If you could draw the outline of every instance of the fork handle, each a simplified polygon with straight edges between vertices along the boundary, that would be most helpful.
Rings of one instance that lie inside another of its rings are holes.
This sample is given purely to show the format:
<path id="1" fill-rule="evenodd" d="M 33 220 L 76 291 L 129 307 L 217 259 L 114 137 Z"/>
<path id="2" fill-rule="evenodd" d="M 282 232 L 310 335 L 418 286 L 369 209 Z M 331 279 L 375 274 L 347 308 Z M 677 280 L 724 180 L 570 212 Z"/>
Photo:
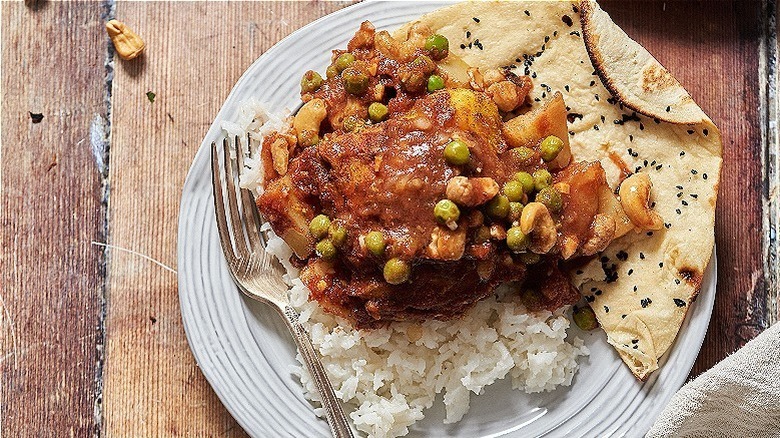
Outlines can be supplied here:
<path id="1" fill-rule="evenodd" d="M 289 305 L 283 309 L 284 315 L 297 346 L 303 358 L 307 368 L 314 381 L 322 400 L 322 404 L 326 412 L 327 421 L 335 438 L 353 438 L 352 430 L 348 423 L 341 403 L 337 398 L 329 379 L 326 374 L 318 353 L 314 347 L 306 330 L 299 321 L 299 313 Z"/>

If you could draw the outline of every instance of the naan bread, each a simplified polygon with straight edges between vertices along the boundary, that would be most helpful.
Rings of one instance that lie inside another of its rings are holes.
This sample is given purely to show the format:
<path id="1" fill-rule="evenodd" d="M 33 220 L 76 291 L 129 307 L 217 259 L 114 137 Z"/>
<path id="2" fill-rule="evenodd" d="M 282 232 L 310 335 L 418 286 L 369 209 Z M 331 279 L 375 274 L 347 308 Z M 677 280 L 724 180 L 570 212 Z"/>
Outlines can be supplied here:
<path id="1" fill-rule="evenodd" d="M 637 378 L 644 379 L 658 367 L 658 360 L 672 344 L 688 310 L 695 299 L 714 246 L 714 217 L 722 155 L 719 131 L 679 83 L 645 49 L 629 38 L 595 2 L 512 1 L 508 2 L 468 2 L 432 12 L 418 19 L 449 39 L 451 53 L 480 68 L 509 67 L 518 74 L 531 75 L 535 86 L 530 98 L 536 103 L 560 91 L 568 107 L 571 148 L 576 160 L 599 160 L 605 168 L 611 188 L 620 185 L 621 167 L 650 176 L 655 211 L 664 218 L 665 228 L 652 232 L 631 233 L 613 242 L 601 255 L 575 272 L 573 280 L 590 304 L 611 343 Z M 404 35 L 408 26 L 397 31 L 396 36 Z"/>

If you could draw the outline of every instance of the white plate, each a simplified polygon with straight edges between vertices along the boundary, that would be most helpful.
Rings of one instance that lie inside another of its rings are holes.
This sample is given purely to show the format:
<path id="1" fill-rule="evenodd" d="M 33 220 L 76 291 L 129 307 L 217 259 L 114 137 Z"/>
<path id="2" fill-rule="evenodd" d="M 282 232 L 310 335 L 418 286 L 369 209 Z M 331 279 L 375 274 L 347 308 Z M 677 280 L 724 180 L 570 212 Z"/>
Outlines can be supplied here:
<path id="1" fill-rule="evenodd" d="M 211 142 L 221 136 L 220 121 L 236 119 L 240 102 L 251 96 L 270 104 L 270 110 L 277 112 L 296 107 L 300 75 L 308 69 L 324 70 L 329 61 L 331 49 L 343 47 L 362 21 L 369 18 L 379 29 L 392 29 L 428 11 L 441 7 L 442 3 L 367 2 L 348 7 L 305 26 L 274 46 L 250 66 L 234 87 L 212 125 L 195 158 L 184 186 L 179 221 L 178 262 L 179 291 L 183 321 L 191 349 L 202 371 L 223 403 L 242 427 L 254 437 L 324 437 L 329 435 L 327 424 L 315 416 L 291 370 L 296 365 L 294 345 L 284 326 L 273 311 L 242 297 L 231 280 L 219 246 L 214 217 L 208 149 Z M 479 397 L 471 396 L 471 411 L 456 425 L 442 425 L 443 409 L 436 407 L 426 413 L 426 418 L 413 427 L 410 437 L 569 436 L 642 436 L 671 397 L 685 381 L 697 356 L 707 329 L 714 301 L 716 277 L 715 254 L 705 274 L 700 295 L 685 321 L 675 345 L 665 357 L 665 365 L 644 383 L 638 383 L 607 342 L 601 330 L 583 334 L 573 328 L 572 333 L 584 338 L 591 351 L 590 357 L 584 360 L 572 386 L 549 393 L 530 395 L 511 389 L 508 381 L 498 381 Z"/>

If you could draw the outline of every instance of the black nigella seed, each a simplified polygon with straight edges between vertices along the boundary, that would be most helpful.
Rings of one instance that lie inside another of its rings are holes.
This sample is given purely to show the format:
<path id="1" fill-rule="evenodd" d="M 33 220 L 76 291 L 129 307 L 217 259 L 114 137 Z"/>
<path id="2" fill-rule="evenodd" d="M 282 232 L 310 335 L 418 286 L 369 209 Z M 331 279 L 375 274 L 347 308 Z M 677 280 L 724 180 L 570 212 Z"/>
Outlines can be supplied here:
<path id="1" fill-rule="evenodd" d="M 605 313 L 609 313 L 609 307 L 605 305 L 604 307 Z"/>
<path id="2" fill-rule="evenodd" d="M 675 284 L 679 285 L 680 284 L 680 280 L 679 279 L 675 279 Z"/>
<path id="3" fill-rule="evenodd" d="M 602 115 L 600 117 L 602 121 L 603 124 L 605 121 L 605 117 L 606 116 Z"/>
<path id="4" fill-rule="evenodd" d="M 702 177 L 705 181 L 706 180 L 708 179 L 708 175 L 705 173 L 703 173 Z"/>
<path id="5" fill-rule="evenodd" d="M 651 231 L 650 231 L 645 234 L 648 236 L 653 236 L 654 233 Z"/>
<path id="6" fill-rule="evenodd" d="M 593 129 L 595 130 L 599 130 L 599 127 L 596 125 L 594 125 Z"/>
<path id="7" fill-rule="evenodd" d="M 638 339 L 635 339 L 631 341 L 633 345 L 634 344 L 638 344 L 639 339 L 638 341 Z"/>
<path id="8" fill-rule="evenodd" d="M 593 302 L 595 301 L 595 297 L 593 296 L 586 296 L 586 301 L 589 302 Z"/>
<path id="9" fill-rule="evenodd" d="M 676 306 L 679 307 L 684 307 L 686 306 L 686 302 L 684 300 L 676 298 L 673 299 L 673 300 Z"/>
<path id="10" fill-rule="evenodd" d="M 692 194 L 694 193 L 690 194 L 691 197 L 695 199 L 699 198 L 698 197 L 698 195 L 696 194 Z"/>
<path id="11" fill-rule="evenodd" d="M 563 15 L 561 19 L 566 25 L 570 27 L 573 25 L 573 21 L 572 18 L 567 15 Z"/>
<path id="12" fill-rule="evenodd" d="M 644 130 L 644 126 L 641 122 L 640 125 L 640 130 Z"/>
<path id="13" fill-rule="evenodd" d="M 477 23 L 481 22 L 480 21 L 480 19 L 476 17 L 471 18 Z"/>
<path id="14" fill-rule="evenodd" d="M 682 205 L 687 206 L 689 205 L 687 201 L 685 200 L 683 200 L 681 201 Z"/>
<path id="15" fill-rule="evenodd" d="M 528 16 L 530 16 L 530 12 L 528 10 L 524 10 L 524 13 Z"/>
<path id="16" fill-rule="evenodd" d="M 466 45 L 464 44 L 460 44 L 460 48 L 463 49 L 467 48 L 466 47 Z"/>
<path id="17" fill-rule="evenodd" d="M 696 131 L 692 130 L 687 130 L 687 132 L 689 135 L 694 133 Z"/>
<path id="18" fill-rule="evenodd" d="M 678 192 L 676 196 L 679 198 L 683 196 L 683 192 Z"/>
<path id="19" fill-rule="evenodd" d="M 639 346 L 635 345 L 634 344 L 633 349 L 638 349 L 638 347 Z"/>
<path id="20" fill-rule="evenodd" d="M 548 41 L 549 43 L 550 38 L 549 36 L 545 36 L 544 40 L 546 44 Z"/>
<path id="21" fill-rule="evenodd" d="M 666 112 L 670 112 L 670 106 L 667 106 L 666 108 Z"/>
<path id="22" fill-rule="evenodd" d="M 590 84 L 590 86 L 594 86 L 595 85 L 595 81 L 591 81 Z"/>
<path id="23" fill-rule="evenodd" d="M 660 120 L 658 118 L 654 118 L 654 122 L 657 124 L 660 124 Z"/>
<path id="24" fill-rule="evenodd" d="M 664 227 L 667 229 L 669 229 L 671 227 L 671 223 L 664 223 Z"/>
<path id="25" fill-rule="evenodd" d="M 625 261 L 628 259 L 628 254 L 626 251 L 622 250 L 616 254 L 616 258 L 617 256 L 618 260 Z"/>
<path id="26" fill-rule="evenodd" d="M 633 287 L 633 291 L 636 292 L 638 288 L 637 287 L 635 284 Z"/>
<path id="27" fill-rule="evenodd" d="M 685 151 L 681 151 L 679 155 L 681 156 L 681 157 L 685 155 Z"/>
<path id="28" fill-rule="evenodd" d="M 629 139 L 632 143 L 633 141 L 633 135 L 629 135 Z"/>
<path id="29" fill-rule="evenodd" d="M 29 112 L 29 113 L 32 123 L 36 123 L 35 124 L 39 123 L 43 120 L 44 116 L 42 113 L 37 113 Z"/>
<path id="30" fill-rule="evenodd" d="M 471 37 L 471 33 L 472 32 L 468 31 L 466 33 L 466 38 L 470 38 Z"/>
<path id="31" fill-rule="evenodd" d="M 571 91 L 569 89 L 569 85 L 565 85 L 565 87 L 564 87 L 567 92 Z"/>
<path id="32" fill-rule="evenodd" d="M 644 160 L 643 163 L 643 164 L 646 168 L 648 165 L 648 160 Z"/>
<path id="33" fill-rule="evenodd" d="M 676 185 L 678 186 L 674 186 L 679 190 L 683 190 L 683 186 L 680 185 Z"/>
<path id="34" fill-rule="evenodd" d="M 679 208 L 675 210 L 678 215 L 681 214 L 681 210 Z"/>
<path id="35" fill-rule="evenodd" d="M 660 169 L 664 166 L 660 165 L 658 165 L 654 168 L 657 170 L 662 170 Z"/>
<path id="36" fill-rule="evenodd" d="M 600 99 L 598 94 L 597 94 L 594 96 L 596 101 L 599 101 Z"/>
<path id="37" fill-rule="evenodd" d="M 607 263 L 609 260 L 610 259 L 606 256 L 602 256 L 600 259 L 601 263 Z"/>
<path id="38" fill-rule="evenodd" d="M 627 273 L 628 276 L 629 274 L 629 276 L 633 274 L 634 270 L 633 269 L 629 269 Z"/>
<path id="39" fill-rule="evenodd" d="M 645 255 L 641 252 L 639 253 L 640 259 L 644 260 L 645 259 Z"/>
<path id="40" fill-rule="evenodd" d="M 696 175 L 698 174 L 698 171 L 694 169 L 691 169 L 691 174 Z"/>
<path id="41" fill-rule="evenodd" d="M 593 287 L 589 290 L 592 292 L 594 292 L 599 289 L 597 287 Z"/>
<path id="42" fill-rule="evenodd" d="M 576 273 L 578 275 L 582 275 L 584 272 L 581 270 L 577 270 Z"/>
<path id="43" fill-rule="evenodd" d="M 602 290 L 599 289 L 595 291 L 595 295 L 600 296 L 602 294 Z"/>
<path id="44" fill-rule="evenodd" d="M 652 303 L 652 301 L 649 297 L 641 300 L 640 303 L 643 308 L 645 308 Z"/>
<path id="45" fill-rule="evenodd" d="M 659 262 L 659 268 L 663 268 L 664 264 L 663 262 Z"/>
<path id="46" fill-rule="evenodd" d="M 621 315 L 621 318 L 625 319 L 627 315 L 626 314 L 622 314 L 624 315 Z"/>
<path id="47" fill-rule="evenodd" d="M 708 136 L 708 129 L 704 128 L 706 129 L 703 129 L 703 135 Z"/>

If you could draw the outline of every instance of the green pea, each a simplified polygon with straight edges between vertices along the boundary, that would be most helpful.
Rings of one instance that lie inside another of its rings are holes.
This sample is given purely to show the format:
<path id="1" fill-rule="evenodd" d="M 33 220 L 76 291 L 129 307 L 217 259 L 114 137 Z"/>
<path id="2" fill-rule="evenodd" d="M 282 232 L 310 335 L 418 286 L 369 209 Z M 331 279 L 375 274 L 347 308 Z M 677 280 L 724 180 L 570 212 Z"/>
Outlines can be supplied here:
<path id="1" fill-rule="evenodd" d="M 535 155 L 535 153 L 533 149 L 525 147 L 518 147 L 510 150 L 510 152 L 520 163 L 527 164 L 531 163 Z"/>
<path id="2" fill-rule="evenodd" d="M 347 232 L 346 228 L 333 221 L 328 229 L 328 236 L 332 243 L 337 247 L 341 247 L 345 243 L 347 236 Z"/>
<path id="3" fill-rule="evenodd" d="M 324 214 L 321 214 L 314 217 L 310 222 L 309 226 L 309 230 L 312 236 L 317 239 L 320 239 L 326 236 L 331 223 L 330 219 Z"/>
<path id="4" fill-rule="evenodd" d="M 311 93 L 319 89 L 323 82 L 322 77 L 316 72 L 309 70 L 303 76 L 300 83 L 302 92 L 305 93 Z"/>
<path id="5" fill-rule="evenodd" d="M 315 248 L 317 253 L 322 259 L 327 260 L 333 260 L 337 254 L 337 250 L 333 243 L 328 239 L 324 239 L 318 242 Z"/>
<path id="6" fill-rule="evenodd" d="M 407 281 L 411 273 L 411 267 L 407 262 L 397 258 L 392 258 L 385 263 L 383 270 L 383 274 L 384 278 L 387 283 L 395 285 L 403 283 Z"/>
<path id="7" fill-rule="evenodd" d="M 459 219 L 460 215 L 459 209 L 455 203 L 447 199 L 442 199 L 444 200 L 439 201 L 434 208 L 434 216 L 437 221 L 442 224 L 450 224 L 455 222 Z"/>
<path id="8" fill-rule="evenodd" d="M 364 240 L 365 245 L 369 252 L 378 257 L 384 256 L 386 245 L 386 241 L 384 236 L 381 232 L 377 231 L 372 231 L 365 235 Z"/>
<path id="9" fill-rule="evenodd" d="M 350 132 L 356 131 L 365 126 L 366 122 L 361 118 L 355 115 L 351 115 L 344 118 L 342 125 L 344 130 Z"/>
<path id="10" fill-rule="evenodd" d="M 448 54 L 449 46 L 449 42 L 447 38 L 442 35 L 438 34 L 434 34 L 427 38 L 424 48 L 430 53 L 431 57 L 435 60 L 440 60 L 445 58 Z"/>
<path id="11" fill-rule="evenodd" d="M 514 180 L 511 180 L 504 184 L 503 189 L 504 195 L 506 195 L 509 200 L 516 202 L 522 200 L 524 193 L 524 189 L 522 183 Z"/>
<path id="12" fill-rule="evenodd" d="M 528 245 L 528 236 L 521 231 L 520 227 L 511 227 L 507 232 L 506 242 L 509 249 L 515 252 L 518 252 L 526 249 Z"/>
<path id="13" fill-rule="evenodd" d="M 365 93 L 368 87 L 369 79 L 367 75 L 356 69 L 352 68 L 346 68 L 341 74 L 344 87 L 347 92 L 354 95 L 361 95 Z"/>
<path id="14" fill-rule="evenodd" d="M 537 254 L 530 252 L 520 253 L 519 257 L 521 261 L 522 262 L 527 265 L 532 265 L 540 262 L 541 260 L 541 256 Z"/>
<path id="15" fill-rule="evenodd" d="M 513 178 L 516 181 L 520 182 L 523 187 L 523 191 L 527 194 L 531 194 L 534 190 L 534 179 L 532 175 L 527 172 L 521 172 L 516 173 Z"/>
<path id="16" fill-rule="evenodd" d="M 551 135 L 547 137 L 541 142 L 540 149 L 542 158 L 545 162 L 549 162 L 554 160 L 558 155 L 563 148 L 564 144 L 562 140 L 556 136 Z"/>
<path id="17" fill-rule="evenodd" d="M 595 315 L 595 314 L 591 308 L 587 306 L 582 307 L 575 307 L 573 311 L 573 319 L 576 324 L 580 329 L 588 331 L 593 330 L 599 327 L 599 324 Z"/>
<path id="18" fill-rule="evenodd" d="M 459 139 L 451 140 L 445 147 L 444 152 L 444 157 L 447 162 L 452 165 L 465 165 L 470 160 L 470 152 L 467 144 Z"/>
<path id="19" fill-rule="evenodd" d="M 336 76 L 340 73 L 338 69 L 334 65 L 330 65 L 326 70 L 326 76 L 329 80 L 330 79 Z"/>
<path id="20" fill-rule="evenodd" d="M 342 53 L 336 60 L 334 64 L 337 70 L 337 71 L 341 72 L 352 65 L 356 61 L 355 56 L 350 53 Z"/>
<path id="21" fill-rule="evenodd" d="M 550 211 L 554 213 L 558 213 L 562 209 L 563 203 L 561 195 L 554 187 L 548 186 L 539 191 L 536 196 L 535 201 L 541 203 L 547 207 Z"/>
<path id="22" fill-rule="evenodd" d="M 534 185 L 535 190 L 538 191 L 548 186 L 552 183 L 552 177 L 549 171 L 545 169 L 540 169 L 535 171 L 533 175 Z"/>
<path id="23" fill-rule="evenodd" d="M 427 91 L 432 92 L 445 88 L 444 80 L 440 76 L 436 75 L 432 75 L 428 77 L 427 86 Z"/>
<path id="24" fill-rule="evenodd" d="M 492 200 L 488 202 L 487 207 L 487 212 L 491 217 L 500 219 L 501 218 L 505 218 L 509 213 L 510 208 L 509 204 L 509 200 L 506 196 L 502 195 L 496 195 Z"/>
<path id="25" fill-rule="evenodd" d="M 522 203 L 518 202 L 509 202 L 510 211 L 508 216 L 511 222 L 519 221 L 521 217 L 522 213 L 524 207 Z"/>
<path id="26" fill-rule="evenodd" d="M 368 110 L 369 118 L 374 122 L 379 122 L 385 119 L 389 111 L 387 106 L 383 104 L 378 102 L 374 102 L 369 106 Z"/>

